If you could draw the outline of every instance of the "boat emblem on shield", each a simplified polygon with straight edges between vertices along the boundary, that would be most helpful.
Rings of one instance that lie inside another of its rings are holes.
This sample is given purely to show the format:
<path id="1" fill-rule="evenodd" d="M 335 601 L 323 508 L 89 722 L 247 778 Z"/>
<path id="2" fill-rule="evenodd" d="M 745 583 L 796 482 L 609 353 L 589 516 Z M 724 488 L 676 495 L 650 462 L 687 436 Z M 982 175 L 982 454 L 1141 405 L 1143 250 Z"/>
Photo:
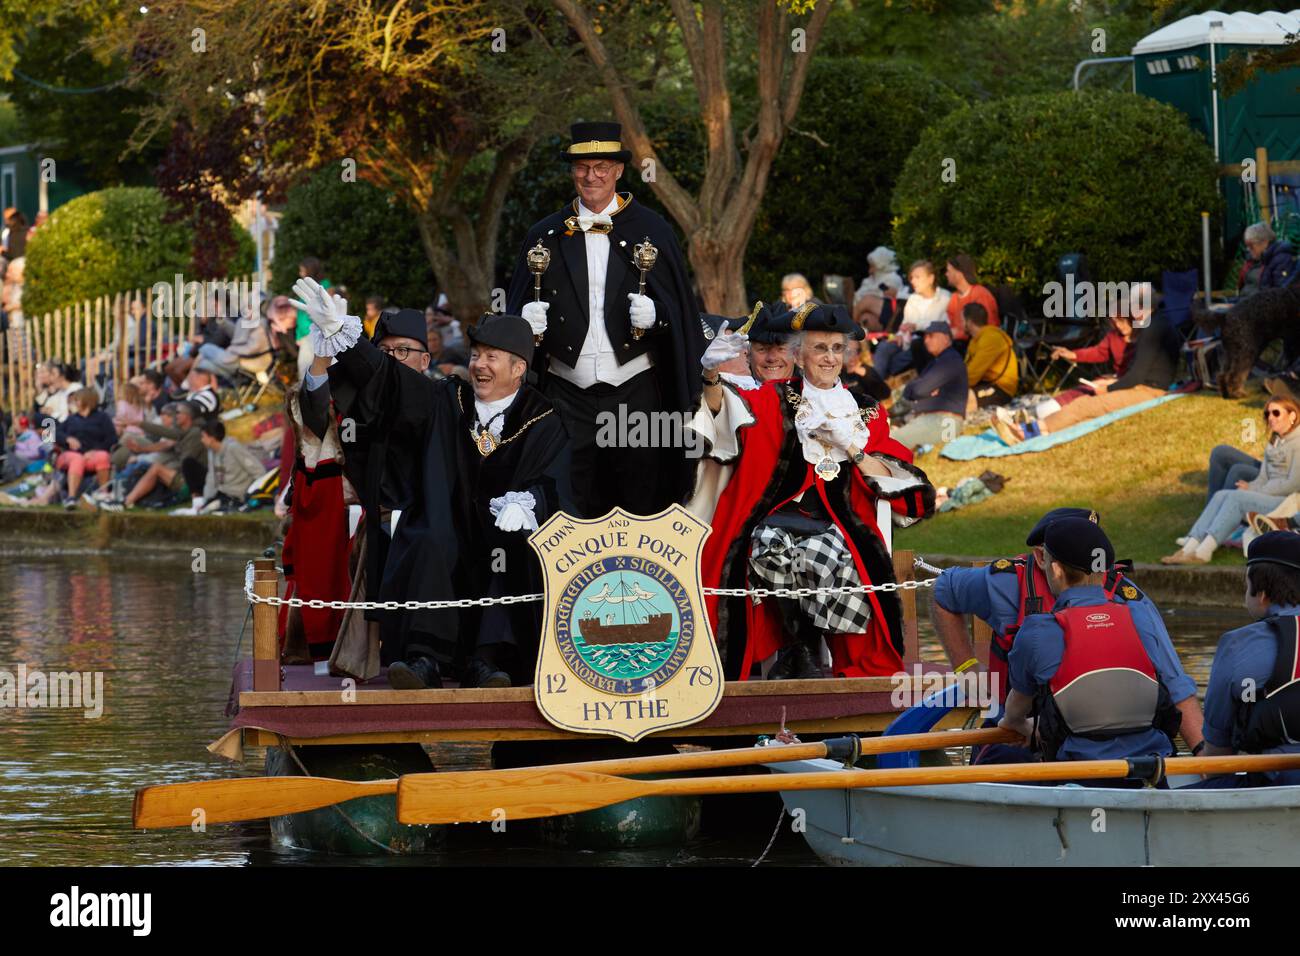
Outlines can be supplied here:
<path id="1" fill-rule="evenodd" d="M 709 624 L 699 580 L 700 557 L 710 528 L 677 504 L 656 516 L 641 517 L 616 509 L 600 519 L 584 520 L 557 513 L 528 538 L 544 569 L 545 609 L 533 691 L 537 706 L 548 721 L 560 728 L 581 733 L 606 734 L 634 742 L 650 733 L 694 724 L 715 710 L 724 690 L 721 664 Z"/>

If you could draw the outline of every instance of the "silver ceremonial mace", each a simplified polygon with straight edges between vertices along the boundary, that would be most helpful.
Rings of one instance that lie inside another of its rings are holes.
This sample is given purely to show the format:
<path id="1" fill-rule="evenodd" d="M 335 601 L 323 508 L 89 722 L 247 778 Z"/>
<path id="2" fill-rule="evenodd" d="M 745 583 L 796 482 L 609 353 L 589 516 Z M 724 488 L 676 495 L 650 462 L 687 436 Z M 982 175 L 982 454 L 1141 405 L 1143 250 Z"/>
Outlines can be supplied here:
<path id="1" fill-rule="evenodd" d="M 658 256 L 658 249 L 651 242 L 647 236 L 642 242 L 634 246 L 633 262 L 640 272 L 639 295 L 645 295 L 647 274 L 655 266 Z M 645 333 L 644 329 L 633 327 L 632 336 L 634 340 L 639 340 Z"/>
<path id="2" fill-rule="evenodd" d="M 548 268 L 551 256 L 550 251 L 539 241 L 528 252 L 526 256 L 527 265 L 534 278 L 534 301 L 538 303 L 541 299 L 541 289 L 542 277 Z M 541 343 L 543 335 L 534 335 L 535 345 Z"/>

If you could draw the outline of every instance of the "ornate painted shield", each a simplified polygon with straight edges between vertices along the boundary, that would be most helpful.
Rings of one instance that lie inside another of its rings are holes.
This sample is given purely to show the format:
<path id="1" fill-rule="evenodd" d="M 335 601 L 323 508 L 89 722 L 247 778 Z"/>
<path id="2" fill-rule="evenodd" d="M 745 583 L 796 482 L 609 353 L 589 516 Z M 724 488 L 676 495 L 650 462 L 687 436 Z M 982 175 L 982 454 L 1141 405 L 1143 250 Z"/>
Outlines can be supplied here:
<path id="1" fill-rule="evenodd" d="M 555 726 L 580 733 L 609 734 L 632 742 L 654 732 L 691 725 L 709 715 L 721 700 L 723 685 L 721 661 L 710 629 L 699 578 L 700 557 L 710 528 L 677 504 L 657 515 L 644 518 L 616 509 L 597 520 L 583 520 L 557 513 L 528 538 L 544 569 L 545 613 L 534 683 L 535 700 L 541 713 Z"/>

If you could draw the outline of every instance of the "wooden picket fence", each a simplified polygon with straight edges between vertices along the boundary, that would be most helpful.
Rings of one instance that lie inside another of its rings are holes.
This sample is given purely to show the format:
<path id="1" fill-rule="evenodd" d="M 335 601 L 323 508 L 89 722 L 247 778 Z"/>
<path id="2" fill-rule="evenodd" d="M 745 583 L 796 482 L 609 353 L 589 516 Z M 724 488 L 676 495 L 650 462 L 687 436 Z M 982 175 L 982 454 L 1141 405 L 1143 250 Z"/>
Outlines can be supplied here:
<path id="1" fill-rule="evenodd" d="M 119 395 L 121 384 L 150 366 L 161 366 L 195 332 L 197 318 L 188 301 L 179 302 L 155 315 L 155 291 L 148 289 L 102 295 L 38 317 L 25 316 L 20 327 L 6 330 L 0 362 L 0 407 L 11 414 L 30 410 L 36 390 L 35 375 L 37 364 L 54 359 L 80 369 L 83 383 L 92 384 L 100 374 L 113 383 L 113 395 Z M 131 304 L 137 300 L 145 307 L 138 320 L 132 315 Z M 252 285 L 253 275 L 222 281 Z"/>

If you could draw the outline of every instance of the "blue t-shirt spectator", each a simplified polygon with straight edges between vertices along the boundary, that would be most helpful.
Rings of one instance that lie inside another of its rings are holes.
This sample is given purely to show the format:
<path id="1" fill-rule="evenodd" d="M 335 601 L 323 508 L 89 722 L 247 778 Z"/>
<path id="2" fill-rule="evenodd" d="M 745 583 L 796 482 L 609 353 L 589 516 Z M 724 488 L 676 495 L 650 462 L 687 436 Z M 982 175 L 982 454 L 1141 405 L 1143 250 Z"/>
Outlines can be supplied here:
<path id="1" fill-rule="evenodd" d="M 903 396 L 911 402 L 913 410 L 917 413 L 945 412 L 964 417 L 967 405 L 968 383 L 965 364 L 960 354 L 950 346 L 939 354 L 923 373 L 904 387 Z"/>
<path id="2" fill-rule="evenodd" d="M 55 443 L 63 448 L 68 448 L 67 439 L 72 436 L 80 442 L 79 453 L 98 450 L 109 451 L 118 442 L 118 435 L 112 419 L 104 410 L 96 409 L 86 416 L 74 411 L 62 422 L 56 424 Z"/>

